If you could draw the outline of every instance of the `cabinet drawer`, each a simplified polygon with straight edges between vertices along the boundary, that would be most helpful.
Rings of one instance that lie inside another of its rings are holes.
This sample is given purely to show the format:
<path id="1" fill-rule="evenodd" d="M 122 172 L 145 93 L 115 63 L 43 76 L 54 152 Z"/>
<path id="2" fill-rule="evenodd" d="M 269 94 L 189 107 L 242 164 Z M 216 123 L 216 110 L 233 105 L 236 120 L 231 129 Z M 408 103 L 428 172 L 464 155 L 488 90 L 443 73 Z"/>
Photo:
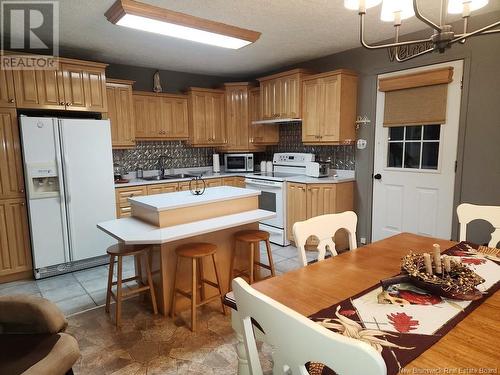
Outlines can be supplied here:
<path id="1" fill-rule="evenodd" d="M 117 205 L 116 209 L 117 211 L 117 216 L 118 218 L 129 217 L 131 216 L 131 207 L 129 206 L 124 207 L 120 207 L 120 205 Z"/>
<path id="2" fill-rule="evenodd" d="M 117 204 L 121 207 L 125 207 L 129 206 L 128 198 L 139 196 L 147 195 L 147 189 L 145 186 L 143 186 L 138 187 L 122 188 L 116 189 L 116 200 Z"/>
<path id="3" fill-rule="evenodd" d="M 162 184 L 148 185 L 147 190 L 148 195 L 160 194 L 165 193 L 176 192 L 178 189 L 178 183 L 165 183 L 167 184 Z"/>

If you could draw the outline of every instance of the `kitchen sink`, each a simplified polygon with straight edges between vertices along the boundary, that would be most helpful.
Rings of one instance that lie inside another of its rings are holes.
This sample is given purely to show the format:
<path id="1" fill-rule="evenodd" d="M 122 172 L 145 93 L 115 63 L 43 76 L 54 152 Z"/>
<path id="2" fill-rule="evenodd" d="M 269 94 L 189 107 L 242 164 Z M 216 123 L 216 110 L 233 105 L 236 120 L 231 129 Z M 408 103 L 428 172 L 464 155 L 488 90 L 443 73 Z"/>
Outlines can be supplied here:
<path id="1" fill-rule="evenodd" d="M 195 174 L 183 173 L 179 174 L 170 174 L 162 176 L 157 175 L 157 176 L 144 177 L 143 180 L 150 181 L 156 181 L 173 179 L 190 178 L 198 177 L 200 175 Z"/>

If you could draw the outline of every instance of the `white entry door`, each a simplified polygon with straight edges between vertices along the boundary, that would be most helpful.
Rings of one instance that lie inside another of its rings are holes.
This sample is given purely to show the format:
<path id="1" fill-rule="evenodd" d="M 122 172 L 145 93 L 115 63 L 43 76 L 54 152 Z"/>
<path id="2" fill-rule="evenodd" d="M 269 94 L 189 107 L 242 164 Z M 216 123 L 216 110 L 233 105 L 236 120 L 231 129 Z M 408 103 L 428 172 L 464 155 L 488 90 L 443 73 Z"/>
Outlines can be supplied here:
<path id="1" fill-rule="evenodd" d="M 378 79 L 394 76 L 450 66 L 454 68 L 453 80 L 448 87 L 446 124 L 388 127 L 383 127 L 385 93 L 378 91 L 377 96 L 373 199 L 372 232 L 372 242 L 403 232 L 408 232 L 426 236 L 450 239 L 453 213 L 453 200 L 461 95 L 461 83 L 463 68 L 463 60 L 451 62 L 380 75 Z"/>

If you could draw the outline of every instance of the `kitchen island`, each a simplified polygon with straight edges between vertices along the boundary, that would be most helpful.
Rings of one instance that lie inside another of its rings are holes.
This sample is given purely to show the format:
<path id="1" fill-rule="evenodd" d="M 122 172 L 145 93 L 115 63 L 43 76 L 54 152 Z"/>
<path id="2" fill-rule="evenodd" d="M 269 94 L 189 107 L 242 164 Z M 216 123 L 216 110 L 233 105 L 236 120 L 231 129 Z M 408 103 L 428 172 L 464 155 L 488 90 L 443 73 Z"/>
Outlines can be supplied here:
<path id="1" fill-rule="evenodd" d="M 175 247 L 190 242 L 208 242 L 218 245 L 217 258 L 223 292 L 227 291 L 229 283 L 230 267 L 234 233 L 240 230 L 251 229 L 258 229 L 258 222 L 275 216 L 274 212 L 258 209 L 258 199 L 261 191 L 226 186 L 219 187 L 207 188 L 204 194 L 196 196 L 189 191 L 184 191 L 131 198 L 128 198 L 132 208 L 132 217 L 113 220 L 98 224 L 98 228 L 125 244 L 138 245 L 151 245 L 150 260 L 152 266 L 155 289 L 160 311 L 164 314 L 169 313 L 169 303 L 173 285 L 175 258 Z M 178 277 L 177 285 L 189 291 L 191 279 L 190 263 L 181 263 L 177 271 Z M 244 268 L 248 260 L 248 251 L 238 250 L 235 264 L 237 268 Z M 207 279 L 216 280 L 213 268 L 208 263 L 204 268 Z M 186 299 L 179 299 L 178 309 L 188 308 L 190 302 Z M 207 298 L 216 292 L 207 288 Z"/>

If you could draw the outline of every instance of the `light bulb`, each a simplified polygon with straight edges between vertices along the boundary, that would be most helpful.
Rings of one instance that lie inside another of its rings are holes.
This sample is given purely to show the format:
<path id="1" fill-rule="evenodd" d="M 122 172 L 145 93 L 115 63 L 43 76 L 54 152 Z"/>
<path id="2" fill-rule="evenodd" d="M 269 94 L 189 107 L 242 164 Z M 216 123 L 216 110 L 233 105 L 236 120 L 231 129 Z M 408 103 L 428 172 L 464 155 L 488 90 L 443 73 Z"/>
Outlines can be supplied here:
<path id="1" fill-rule="evenodd" d="M 381 14 L 381 20 L 385 22 L 394 22 L 397 18 L 397 14 L 399 11 L 399 20 L 407 19 L 415 15 L 414 10 L 412 0 L 384 0 L 383 2 Z"/>
<path id="2" fill-rule="evenodd" d="M 363 1 L 363 0 L 344 0 L 344 5 L 347 9 L 354 10 L 359 10 L 360 6 Z M 381 3 L 383 1 L 381 0 L 364 0 L 364 7 L 366 9 L 371 8 Z"/>
<path id="3" fill-rule="evenodd" d="M 461 14 L 463 11 L 466 4 L 468 4 L 469 8 L 469 12 L 471 12 L 479 9 L 487 5 L 489 1 L 487 0 L 449 0 L 448 7 L 448 13 L 453 14 Z"/>

